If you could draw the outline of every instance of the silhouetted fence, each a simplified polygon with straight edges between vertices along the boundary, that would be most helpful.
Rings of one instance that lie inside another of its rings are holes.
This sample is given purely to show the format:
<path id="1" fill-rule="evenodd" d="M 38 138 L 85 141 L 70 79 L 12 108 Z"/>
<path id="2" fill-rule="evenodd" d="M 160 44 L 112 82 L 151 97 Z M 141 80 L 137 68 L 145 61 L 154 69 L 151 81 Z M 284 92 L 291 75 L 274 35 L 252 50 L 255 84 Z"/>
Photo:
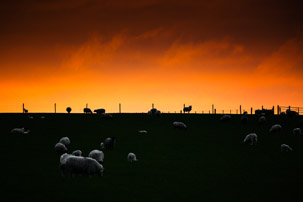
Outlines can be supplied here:
<path id="1" fill-rule="evenodd" d="M 71 106 L 72 110 L 71 113 L 83 113 L 83 109 L 86 107 L 91 108 L 92 110 L 100 108 L 100 105 L 95 104 L 89 105 L 90 104 L 76 105 L 69 105 L 61 104 L 57 105 L 57 103 L 51 104 L 34 105 L 28 104 L 23 103 L 22 105 L 12 105 L 14 104 L 2 105 L 0 103 L 0 113 L 61 113 L 66 113 L 66 108 Z M 255 110 L 268 110 L 272 110 L 274 114 L 281 114 L 281 112 L 285 112 L 289 109 L 298 112 L 301 116 L 303 113 L 303 107 L 279 106 L 277 104 L 276 111 L 274 106 L 270 108 L 266 109 L 262 106 L 255 109 L 251 107 L 242 107 L 242 105 L 235 109 L 217 109 L 213 103 L 209 109 L 202 109 L 196 110 L 193 106 L 193 109 L 189 112 L 192 114 L 242 114 L 245 112 L 248 114 L 255 114 Z M 127 109 L 122 111 L 122 104 L 118 103 L 116 107 L 112 106 L 110 108 L 106 108 L 106 112 L 113 113 L 147 113 L 151 109 L 155 108 L 154 102 L 150 105 L 146 104 L 139 106 L 135 104 L 124 104 L 123 109 Z M 166 110 L 164 106 L 157 108 L 163 113 L 184 113 L 182 108 L 186 105 L 184 103 L 179 109 L 170 111 Z M 136 112 L 132 111 L 126 111 L 130 108 L 132 109 L 136 108 Z M 167 108 L 173 108 L 170 104 Z"/>
<path id="2" fill-rule="evenodd" d="M 285 112 L 285 114 L 287 110 L 295 111 L 296 112 L 300 115 L 302 115 L 303 113 L 303 107 L 299 107 L 283 106 L 279 106 L 278 104 L 277 109 L 278 107 L 277 112 L 278 110 L 277 114 L 281 114 L 281 112 Z"/>

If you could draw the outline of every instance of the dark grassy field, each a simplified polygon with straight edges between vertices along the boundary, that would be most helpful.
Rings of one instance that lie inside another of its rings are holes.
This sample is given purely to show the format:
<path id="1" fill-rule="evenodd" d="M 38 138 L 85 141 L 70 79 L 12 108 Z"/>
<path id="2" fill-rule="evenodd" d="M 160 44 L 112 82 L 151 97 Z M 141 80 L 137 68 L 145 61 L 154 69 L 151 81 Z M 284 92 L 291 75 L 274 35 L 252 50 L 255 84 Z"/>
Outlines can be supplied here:
<path id="1" fill-rule="evenodd" d="M 226 124 L 219 121 L 220 115 L 200 115 L 164 114 L 160 117 L 152 117 L 145 114 L 114 114 L 114 120 L 105 120 L 96 115 L 70 114 L 30 114 L 35 117 L 32 121 L 24 114 L 0 114 L 0 155 L 1 159 L 0 188 L 0 201 L 125 201 L 149 201 L 153 202 L 162 201 L 234 201 L 303 201 L 303 136 L 293 136 L 290 131 L 295 127 L 302 127 L 302 116 L 292 118 L 276 116 L 269 118 L 265 125 L 259 125 L 255 116 L 249 116 L 249 122 L 245 125 L 241 124 L 239 115 L 233 115 L 231 121 Z M 115 150 L 105 151 L 104 177 L 62 177 L 59 167 L 59 158 L 54 151 L 54 146 L 62 136 L 68 136 L 71 141 L 69 151 L 80 149 L 85 157 L 92 149 L 99 149 L 99 143 L 109 136 L 117 136 L 117 141 Z M 242 142 L 247 133 L 255 132 L 258 136 L 258 146 L 244 146 Z M 30 135 L 18 136 L 9 134 L 10 130 L 16 127 L 28 127 L 31 131 Z M 188 125 L 188 130 L 184 131 L 172 128 L 172 121 L 182 121 Z M 278 134 L 268 134 L 269 127 L 277 123 L 282 124 L 282 132 Z M 293 153 L 282 154 L 279 147 L 282 142 L 288 144 L 294 149 Z M 128 152 L 134 152 L 140 161 L 133 163 L 126 162 Z M 144 129 L 148 131 L 147 135 L 136 134 L 138 129 Z M 47 118 L 43 120 L 38 117 L 43 115 Z"/>

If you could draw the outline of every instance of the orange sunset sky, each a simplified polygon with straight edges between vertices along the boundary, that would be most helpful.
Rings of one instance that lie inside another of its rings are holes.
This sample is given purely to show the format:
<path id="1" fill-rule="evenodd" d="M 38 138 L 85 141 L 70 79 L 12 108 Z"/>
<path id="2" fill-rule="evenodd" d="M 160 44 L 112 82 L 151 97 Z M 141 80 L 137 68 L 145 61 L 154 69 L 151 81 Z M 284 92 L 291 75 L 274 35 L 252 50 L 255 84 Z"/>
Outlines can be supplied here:
<path id="1" fill-rule="evenodd" d="M 303 58 L 302 47 L 303 21 L 302 17 L 303 9 L 302 1 L 268 0 L 229 1 L 217 0 L 209 1 L 179 0 L 169 1 L 151 0 L 147 1 L 137 0 L 115 0 L 109 1 L 85 0 L 56 0 L 40 1 L 36 0 L 20 1 L 0 1 L 0 112 L 21 112 L 23 102 L 30 112 L 53 112 L 53 105 L 57 102 L 57 111 L 64 112 L 66 107 L 71 106 L 74 112 L 81 112 L 86 103 L 93 109 L 104 108 L 111 112 L 118 112 L 118 103 L 122 103 L 122 112 L 147 112 L 153 102 L 160 111 L 180 111 L 184 104 L 193 106 L 193 111 L 208 111 L 213 103 L 218 110 L 238 109 L 240 104 L 245 108 L 270 108 L 275 105 L 303 107 Z"/>

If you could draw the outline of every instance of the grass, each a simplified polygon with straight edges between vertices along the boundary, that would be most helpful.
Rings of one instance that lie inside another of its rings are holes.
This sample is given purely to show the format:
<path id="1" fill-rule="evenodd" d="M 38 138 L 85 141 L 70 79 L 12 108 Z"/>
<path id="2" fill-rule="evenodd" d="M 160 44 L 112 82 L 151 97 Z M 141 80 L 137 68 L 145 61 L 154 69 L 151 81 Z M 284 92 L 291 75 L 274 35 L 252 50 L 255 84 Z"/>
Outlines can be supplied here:
<path id="1" fill-rule="evenodd" d="M 105 120 L 96 115 L 72 114 L 32 114 L 34 119 L 28 119 L 26 114 L 0 114 L 0 155 L 1 159 L 0 178 L 1 187 L 0 194 L 1 201 L 19 201 L 23 200 L 36 201 L 147 201 L 155 202 L 160 201 L 260 201 L 303 201 L 302 193 L 303 181 L 303 136 L 293 136 L 290 131 L 295 127 L 302 127 L 302 116 L 293 118 L 277 116 L 269 118 L 265 125 L 259 125 L 256 116 L 249 116 L 248 125 L 241 124 L 239 115 L 232 115 L 232 120 L 226 124 L 219 121 L 220 115 L 202 115 L 164 114 L 159 117 L 152 117 L 145 114 L 114 114 L 114 120 Z M 109 136 L 117 136 L 117 143 L 115 149 L 110 151 L 105 151 L 105 171 L 103 177 L 94 176 L 90 178 L 84 177 L 62 178 L 59 167 L 59 158 L 54 151 L 54 146 L 62 136 L 68 136 L 71 141 L 69 151 L 80 149 L 85 157 L 92 149 L 98 149 L 100 142 Z M 254 131 L 258 136 L 258 143 L 255 147 L 243 145 L 242 141 L 247 134 Z M 9 134 L 10 130 L 16 127 L 28 127 L 31 131 L 30 135 L 18 136 Z M 189 126 L 187 131 L 172 128 L 172 121 L 182 121 Z M 282 124 L 282 131 L 278 134 L 268 134 L 269 127 L 277 123 Z M 287 143 L 294 149 L 293 153 L 284 154 L 280 152 L 280 143 Z M 128 163 L 126 157 L 129 152 L 134 152 L 140 161 L 133 163 Z M 136 132 L 141 129 L 148 130 L 148 135 L 141 135 Z M 43 115 L 46 119 L 39 119 Z"/>

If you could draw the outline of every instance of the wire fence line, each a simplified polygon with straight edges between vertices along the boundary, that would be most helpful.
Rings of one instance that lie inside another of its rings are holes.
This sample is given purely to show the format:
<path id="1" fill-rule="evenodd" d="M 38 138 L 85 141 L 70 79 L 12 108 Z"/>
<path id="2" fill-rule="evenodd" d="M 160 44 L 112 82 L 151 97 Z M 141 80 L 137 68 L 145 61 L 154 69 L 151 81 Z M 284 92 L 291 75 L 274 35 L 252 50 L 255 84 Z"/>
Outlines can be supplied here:
<path id="1" fill-rule="evenodd" d="M 72 109 L 71 113 L 84 113 L 84 108 L 89 107 L 92 111 L 101 107 L 96 104 L 72 105 L 56 104 L 58 103 L 48 104 L 27 104 L 23 103 L 21 104 L 0 104 L 0 113 L 21 113 L 25 112 L 32 113 L 67 113 L 66 110 L 67 107 L 71 107 Z M 240 105 L 236 110 L 235 108 L 231 109 L 219 109 L 215 108 L 214 104 L 208 109 L 202 109 L 196 110 L 194 109 L 189 113 L 194 114 L 242 114 L 245 112 L 248 114 L 255 114 L 255 110 L 260 109 L 264 110 L 263 105 L 261 108 L 245 107 L 245 108 Z M 122 103 L 118 103 L 116 107 L 112 107 L 106 108 L 106 112 L 111 113 L 147 113 L 150 109 L 154 108 L 154 104 L 149 104 L 139 106 L 135 105 L 137 111 L 127 110 L 123 109 L 134 108 L 134 105 L 128 104 L 123 105 Z M 301 116 L 303 113 L 303 107 L 279 106 L 278 104 L 275 109 L 275 105 L 271 110 L 273 110 L 274 114 L 281 114 L 281 112 L 286 112 L 287 109 L 298 112 Z M 163 113 L 184 113 L 183 110 L 184 104 L 182 108 L 182 106 L 177 110 L 171 110 L 159 109 Z"/>

